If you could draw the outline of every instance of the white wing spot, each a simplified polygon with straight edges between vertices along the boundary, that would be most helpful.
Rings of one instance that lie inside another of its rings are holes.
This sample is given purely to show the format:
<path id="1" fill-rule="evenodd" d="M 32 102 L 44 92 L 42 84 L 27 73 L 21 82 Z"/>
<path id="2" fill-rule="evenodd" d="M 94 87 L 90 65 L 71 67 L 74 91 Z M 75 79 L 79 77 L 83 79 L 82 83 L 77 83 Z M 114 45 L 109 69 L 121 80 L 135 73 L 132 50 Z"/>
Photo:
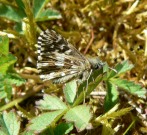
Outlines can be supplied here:
<path id="1" fill-rule="evenodd" d="M 49 63 L 37 63 L 37 67 L 40 67 L 49 66 Z"/>
<path id="2" fill-rule="evenodd" d="M 42 37 L 38 37 L 38 40 L 43 40 L 42 39 Z M 38 41 L 38 43 L 42 43 L 39 41 Z M 43 35 L 43 33 L 39 34 L 42 35 Z"/>
<path id="3" fill-rule="evenodd" d="M 44 75 L 40 75 L 40 78 L 44 80 L 49 80 L 54 78 L 54 76 L 55 72 L 52 72 L 52 73 Z"/>
<path id="4" fill-rule="evenodd" d="M 74 64 L 71 68 L 75 69 L 79 68 L 75 65 Z"/>
<path id="5" fill-rule="evenodd" d="M 63 71 L 63 73 L 61 73 L 61 76 L 65 76 L 66 75 Z"/>
<path id="6" fill-rule="evenodd" d="M 41 53 L 41 49 L 40 51 L 38 48 L 37 53 Z"/>
<path id="7" fill-rule="evenodd" d="M 65 46 L 63 43 L 61 46 L 60 44 L 60 49 L 63 50 Z"/>
<path id="8" fill-rule="evenodd" d="M 51 45 L 50 48 L 54 48 L 54 45 Z"/>
<path id="9" fill-rule="evenodd" d="M 53 78 L 54 77 L 49 75 L 51 74 L 46 74 L 48 75 L 40 75 L 40 78 L 44 80 L 49 80 Z"/>
<path id="10" fill-rule="evenodd" d="M 71 71 L 70 74 L 73 74 L 77 72 L 78 71 Z"/>
<path id="11" fill-rule="evenodd" d="M 64 63 L 55 63 L 56 66 L 64 66 Z"/>
<path id="12" fill-rule="evenodd" d="M 66 52 L 65 50 L 65 54 L 69 54 L 73 51 L 71 50 L 67 50 Z"/>
<path id="13" fill-rule="evenodd" d="M 56 56 L 56 59 L 59 61 L 64 61 L 65 59 L 65 57 L 63 56 L 58 57 L 60 56 Z"/>
<path id="14" fill-rule="evenodd" d="M 54 72 L 53 72 L 48 75 L 52 76 L 56 73 Z"/>
<path id="15" fill-rule="evenodd" d="M 43 58 L 40 56 L 38 56 L 38 60 L 42 60 Z"/>
<path id="16" fill-rule="evenodd" d="M 43 47 L 42 46 L 41 51 L 44 51 L 46 49 Z"/>

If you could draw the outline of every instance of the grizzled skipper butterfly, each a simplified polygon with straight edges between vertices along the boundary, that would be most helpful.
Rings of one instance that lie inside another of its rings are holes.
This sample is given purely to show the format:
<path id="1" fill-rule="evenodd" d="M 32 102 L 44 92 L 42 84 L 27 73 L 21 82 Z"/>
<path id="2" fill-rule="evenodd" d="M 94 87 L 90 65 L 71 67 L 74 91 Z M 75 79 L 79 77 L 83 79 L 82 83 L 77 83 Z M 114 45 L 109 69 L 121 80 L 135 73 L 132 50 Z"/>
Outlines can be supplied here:
<path id="1" fill-rule="evenodd" d="M 73 79 L 78 79 L 81 81 L 86 81 L 89 76 L 91 72 L 91 70 L 98 69 L 102 68 L 104 64 L 96 57 L 92 58 L 88 58 L 84 56 L 72 45 L 64 38 L 59 34 L 58 35 L 55 31 L 47 29 L 47 30 L 42 32 L 38 38 L 38 43 L 37 50 L 38 56 L 37 65 L 38 71 L 39 69 L 40 78 L 45 81 L 48 80 L 52 80 L 54 84 L 55 83 L 64 83 L 69 81 Z"/>

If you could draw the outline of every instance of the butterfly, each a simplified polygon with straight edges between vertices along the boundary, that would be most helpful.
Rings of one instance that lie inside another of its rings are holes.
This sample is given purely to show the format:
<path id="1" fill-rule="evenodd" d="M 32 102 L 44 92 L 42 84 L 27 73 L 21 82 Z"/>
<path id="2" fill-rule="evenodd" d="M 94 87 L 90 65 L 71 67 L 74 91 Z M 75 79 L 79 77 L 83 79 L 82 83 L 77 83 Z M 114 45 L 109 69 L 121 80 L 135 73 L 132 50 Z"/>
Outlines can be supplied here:
<path id="1" fill-rule="evenodd" d="M 59 34 L 52 30 L 47 29 L 47 30 L 42 32 L 38 38 L 37 47 L 38 58 L 37 59 L 37 68 L 39 72 L 40 76 L 40 78 L 44 81 L 48 80 L 52 80 L 53 83 L 65 83 L 70 81 L 73 79 L 77 79 L 81 81 L 82 82 L 86 80 L 89 76 L 92 70 L 99 69 L 103 67 L 104 63 L 101 61 L 100 61 L 98 57 L 90 58 L 88 58 L 83 55 L 71 44 L 63 37 Z"/>

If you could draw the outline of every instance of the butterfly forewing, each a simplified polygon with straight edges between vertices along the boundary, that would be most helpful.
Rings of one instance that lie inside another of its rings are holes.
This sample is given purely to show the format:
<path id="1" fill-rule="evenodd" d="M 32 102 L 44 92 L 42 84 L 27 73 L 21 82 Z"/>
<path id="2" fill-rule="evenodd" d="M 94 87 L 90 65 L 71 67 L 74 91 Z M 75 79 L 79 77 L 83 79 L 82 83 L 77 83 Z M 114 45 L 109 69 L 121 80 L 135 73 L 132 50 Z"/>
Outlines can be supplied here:
<path id="1" fill-rule="evenodd" d="M 52 30 L 47 30 L 43 32 L 42 32 L 38 38 L 38 55 L 37 68 L 39 69 L 40 77 L 41 79 L 46 80 L 53 80 L 53 82 L 58 83 L 63 83 L 68 81 L 74 78 L 80 78 L 83 74 L 88 76 L 88 73 L 91 68 L 91 66 L 88 60 L 72 45 L 64 38 L 59 34 Z"/>

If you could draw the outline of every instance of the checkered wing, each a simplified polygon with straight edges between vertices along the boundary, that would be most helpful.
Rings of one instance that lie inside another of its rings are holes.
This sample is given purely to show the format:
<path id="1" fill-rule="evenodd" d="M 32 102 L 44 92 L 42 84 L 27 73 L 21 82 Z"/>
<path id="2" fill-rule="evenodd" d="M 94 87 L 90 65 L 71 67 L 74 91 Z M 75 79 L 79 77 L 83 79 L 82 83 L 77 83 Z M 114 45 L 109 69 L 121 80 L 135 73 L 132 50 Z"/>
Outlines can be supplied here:
<path id="1" fill-rule="evenodd" d="M 83 79 L 87 77 L 89 72 L 91 68 L 91 66 L 88 60 L 73 46 L 65 39 L 59 34 L 52 30 L 48 30 L 48 28 L 46 31 L 42 32 L 38 38 L 38 56 L 37 67 L 39 71 L 40 77 L 43 80 L 51 80 L 55 83 L 63 83 L 68 81 L 74 78 L 81 78 Z"/>

